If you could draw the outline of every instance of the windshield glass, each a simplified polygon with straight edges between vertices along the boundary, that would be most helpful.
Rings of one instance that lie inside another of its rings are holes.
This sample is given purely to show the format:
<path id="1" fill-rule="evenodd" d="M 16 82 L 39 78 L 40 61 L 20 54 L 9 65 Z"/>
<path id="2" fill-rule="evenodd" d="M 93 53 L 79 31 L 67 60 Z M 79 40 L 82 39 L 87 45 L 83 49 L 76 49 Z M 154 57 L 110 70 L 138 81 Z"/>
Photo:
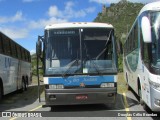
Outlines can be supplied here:
<path id="1" fill-rule="evenodd" d="M 61 29 L 47 30 L 45 33 L 45 59 L 46 57 L 45 64 L 45 74 L 48 75 L 58 75 L 77 74 L 90 74 L 94 73 L 95 74 L 116 72 L 117 68 L 116 67 L 116 59 L 113 29 L 99 28 L 86 28 L 82 29 L 79 28 L 75 29 Z"/>
<path id="2" fill-rule="evenodd" d="M 152 33 L 152 57 L 153 61 L 152 59 L 153 66 L 158 67 L 160 67 L 160 12 L 156 11 L 155 12 L 151 12 L 150 14 L 151 22 L 152 29 L 151 27 L 152 31 L 151 29 Z"/>
<path id="3" fill-rule="evenodd" d="M 112 72 L 116 69 L 115 64 L 114 55 L 113 53 L 115 52 L 113 48 L 114 48 L 113 39 L 113 30 L 111 29 L 84 29 L 83 32 L 83 58 L 84 62 L 83 67 L 83 72 L 86 73 L 103 73 Z"/>

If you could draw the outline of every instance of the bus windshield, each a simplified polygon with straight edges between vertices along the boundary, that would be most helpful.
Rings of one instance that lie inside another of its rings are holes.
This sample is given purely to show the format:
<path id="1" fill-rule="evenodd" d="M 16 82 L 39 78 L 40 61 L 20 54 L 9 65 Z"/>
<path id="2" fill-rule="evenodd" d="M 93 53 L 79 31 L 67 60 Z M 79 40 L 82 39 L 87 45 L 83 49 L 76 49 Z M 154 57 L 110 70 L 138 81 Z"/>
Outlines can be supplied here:
<path id="1" fill-rule="evenodd" d="M 91 74 L 110 73 L 117 72 L 116 61 L 115 45 L 113 29 L 103 28 L 78 28 L 70 29 L 72 28 L 68 29 L 56 29 L 48 30 L 46 31 L 45 40 L 45 63 L 45 74 L 48 75 L 57 75 L 76 74 Z"/>
<path id="2" fill-rule="evenodd" d="M 152 33 L 152 62 L 153 66 L 154 66 L 158 68 L 160 67 L 160 11 L 158 12 L 159 11 L 155 11 L 150 13 L 151 24 L 152 28 L 151 27 L 152 31 L 151 29 Z"/>

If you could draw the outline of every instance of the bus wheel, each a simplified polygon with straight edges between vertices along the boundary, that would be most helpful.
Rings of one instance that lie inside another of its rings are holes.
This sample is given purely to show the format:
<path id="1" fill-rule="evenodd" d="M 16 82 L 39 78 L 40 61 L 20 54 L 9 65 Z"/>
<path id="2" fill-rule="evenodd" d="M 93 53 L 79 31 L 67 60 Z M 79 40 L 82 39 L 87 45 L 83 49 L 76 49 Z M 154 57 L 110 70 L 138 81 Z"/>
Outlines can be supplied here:
<path id="1" fill-rule="evenodd" d="M 26 82 L 24 78 L 22 78 L 22 85 L 21 92 L 23 92 L 27 90 Z"/>
<path id="2" fill-rule="evenodd" d="M 146 103 L 143 104 L 143 108 L 146 112 L 150 112 L 151 111 L 149 107 L 148 107 Z"/>
<path id="3" fill-rule="evenodd" d="M 144 101 L 143 102 L 142 96 L 141 87 L 139 82 L 138 92 L 139 96 L 139 101 L 141 105 L 142 105 L 144 110 L 148 112 L 150 111 L 149 107 L 148 107 Z"/>
<path id="4" fill-rule="evenodd" d="M 143 99 L 142 101 L 142 96 L 140 84 L 139 83 L 138 92 L 139 98 L 139 102 L 142 106 L 144 103 Z"/>
<path id="5" fill-rule="evenodd" d="M 26 76 L 25 83 L 25 91 L 27 91 L 28 85 L 28 78 Z"/>

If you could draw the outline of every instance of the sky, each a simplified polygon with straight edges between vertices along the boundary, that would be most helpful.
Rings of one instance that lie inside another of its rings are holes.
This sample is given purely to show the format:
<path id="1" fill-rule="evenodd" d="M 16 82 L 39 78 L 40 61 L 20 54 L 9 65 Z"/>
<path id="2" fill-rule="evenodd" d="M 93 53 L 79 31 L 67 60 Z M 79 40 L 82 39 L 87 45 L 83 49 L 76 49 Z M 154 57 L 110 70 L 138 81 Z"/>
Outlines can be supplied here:
<path id="1" fill-rule="evenodd" d="M 44 29 L 46 25 L 55 23 L 66 22 L 91 22 L 95 19 L 97 15 L 102 10 L 102 6 L 104 3 L 107 7 L 108 6 L 112 3 L 116 3 L 120 1 L 121 0 L 0 0 L 0 31 L 2 32 L 19 44 L 31 52 L 31 54 L 35 53 L 35 48 L 38 35 L 44 35 Z M 130 0 L 128 1 L 135 2 L 147 3 L 155 1 L 160 1 L 158 0 Z"/>

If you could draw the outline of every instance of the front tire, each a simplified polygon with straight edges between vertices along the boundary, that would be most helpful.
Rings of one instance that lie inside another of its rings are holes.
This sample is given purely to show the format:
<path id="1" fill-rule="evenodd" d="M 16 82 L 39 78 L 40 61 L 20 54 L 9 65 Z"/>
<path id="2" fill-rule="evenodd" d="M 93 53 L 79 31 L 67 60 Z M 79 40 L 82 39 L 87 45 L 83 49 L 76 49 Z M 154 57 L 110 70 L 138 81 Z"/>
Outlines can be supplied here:
<path id="1" fill-rule="evenodd" d="M 140 104 L 144 107 L 143 108 L 146 112 L 150 112 L 151 111 L 149 107 L 147 105 L 143 100 L 142 98 L 141 85 L 139 84 L 138 92 L 139 96 L 139 100 Z"/>

